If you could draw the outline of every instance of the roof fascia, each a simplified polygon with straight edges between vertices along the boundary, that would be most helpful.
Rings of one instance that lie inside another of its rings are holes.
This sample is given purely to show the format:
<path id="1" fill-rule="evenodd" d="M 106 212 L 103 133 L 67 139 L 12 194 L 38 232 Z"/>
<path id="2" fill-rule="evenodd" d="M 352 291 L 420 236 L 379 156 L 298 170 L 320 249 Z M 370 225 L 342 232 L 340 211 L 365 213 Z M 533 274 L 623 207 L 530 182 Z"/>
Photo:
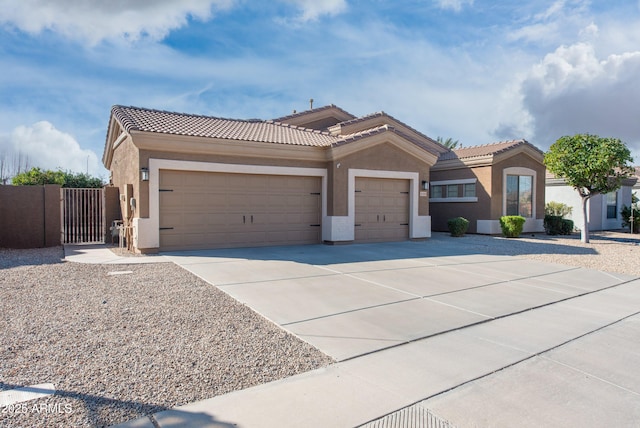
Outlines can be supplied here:
<path id="1" fill-rule="evenodd" d="M 116 118 L 112 114 L 110 118 L 109 126 L 105 142 L 102 160 L 104 166 L 108 169 L 110 168 L 115 148 L 125 140 L 129 135 L 124 129 Z"/>
<path id="2" fill-rule="evenodd" d="M 245 157 L 313 161 L 326 161 L 328 147 L 310 146 L 300 146 L 284 144 L 222 139 L 205 137 L 153 133 L 144 131 L 131 131 L 133 144 L 140 149 L 151 151 L 170 152 L 176 153 L 235 156 Z"/>
<path id="3" fill-rule="evenodd" d="M 275 122 L 285 123 L 289 125 L 302 126 L 307 123 L 310 123 L 329 118 L 334 118 L 339 121 L 346 121 L 354 119 L 354 116 L 347 112 L 335 106 L 331 106 L 324 108 L 320 108 L 316 110 L 310 110 L 305 112 L 301 112 L 294 115 L 282 117 L 283 118 L 274 119 Z"/>

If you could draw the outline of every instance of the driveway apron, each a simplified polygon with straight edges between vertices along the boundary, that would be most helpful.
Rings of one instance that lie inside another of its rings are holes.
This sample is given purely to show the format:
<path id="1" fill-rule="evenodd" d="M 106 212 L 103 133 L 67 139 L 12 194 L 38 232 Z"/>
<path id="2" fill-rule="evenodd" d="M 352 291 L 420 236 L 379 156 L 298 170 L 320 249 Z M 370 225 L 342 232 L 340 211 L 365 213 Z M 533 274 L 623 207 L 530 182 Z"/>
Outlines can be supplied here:
<path id="1" fill-rule="evenodd" d="M 310 246 L 217 250 L 168 253 L 164 256 L 242 302 L 295 335 L 336 359 L 336 365 L 158 413 L 151 420 L 154 426 L 259 426 L 263 427 L 392 426 L 516 426 L 571 425 L 577 421 L 591 421 L 580 426 L 602 426 L 611 421 L 624 425 L 640 419 L 640 379 L 635 371 L 630 377 L 627 370 L 640 364 L 640 280 L 634 277 L 523 259 L 518 257 L 481 254 L 455 242 L 434 241 L 337 246 Z M 146 426 L 150 419 L 141 419 L 124 426 Z M 591 346 L 602 348 L 587 358 Z M 605 348 L 610 345 L 615 352 L 612 359 Z"/>
<path id="2" fill-rule="evenodd" d="M 427 337 L 557 302 L 623 282 L 632 277 L 521 259 L 516 257 L 467 254 L 456 248 L 420 242 L 330 246 L 319 245 L 288 247 L 276 247 L 165 253 L 166 257 L 249 306 L 267 318 L 336 359 L 342 361 Z"/>

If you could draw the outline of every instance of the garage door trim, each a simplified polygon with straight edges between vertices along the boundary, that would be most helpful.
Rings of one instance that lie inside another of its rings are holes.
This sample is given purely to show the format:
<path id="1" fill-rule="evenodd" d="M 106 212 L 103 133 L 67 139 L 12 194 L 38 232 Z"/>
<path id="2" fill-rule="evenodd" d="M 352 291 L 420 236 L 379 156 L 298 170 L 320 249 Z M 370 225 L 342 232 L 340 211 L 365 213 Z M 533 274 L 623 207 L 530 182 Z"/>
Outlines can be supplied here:
<path id="1" fill-rule="evenodd" d="M 149 218 L 134 218 L 134 245 L 138 248 L 159 248 L 160 244 L 159 232 L 160 220 L 160 201 L 159 194 L 160 170 L 170 170 L 204 172 L 214 172 L 247 174 L 322 177 L 322 218 L 327 217 L 327 170 L 322 168 L 288 167 L 261 165 L 229 164 L 149 158 Z"/>

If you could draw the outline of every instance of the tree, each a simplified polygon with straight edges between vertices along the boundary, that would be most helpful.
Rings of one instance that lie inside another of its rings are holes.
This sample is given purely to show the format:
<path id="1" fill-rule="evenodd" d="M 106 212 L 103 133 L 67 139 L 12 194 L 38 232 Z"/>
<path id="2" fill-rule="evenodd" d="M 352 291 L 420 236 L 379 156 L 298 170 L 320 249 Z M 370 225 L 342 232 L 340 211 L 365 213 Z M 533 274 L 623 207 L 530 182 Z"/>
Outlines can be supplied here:
<path id="1" fill-rule="evenodd" d="M 97 177 L 93 177 L 86 173 L 79 173 L 75 174 L 68 171 L 63 173 L 64 175 L 64 182 L 63 187 L 68 188 L 100 188 L 104 186 L 104 183 L 102 179 Z"/>
<path id="2" fill-rule="evenodd" d="M 585 243 L 589 243 L 589 233 L 587 211 L 587 204 L 589 199 L 598 194 L 603 194 L 615 191 L 621 187 L 622 180 L 634 172 L 631 166 L 633 160 L 629 150 L 621 140 L 614 138 L 608 138 L 587 134 L 577 134 L 573 136 L 564 136 L 556 141 L 545 155 L 544 161 L 549 171 L 560 178 L 564 178 L 567 184 L 577 190 L 581 198 L 584 223 L 581 233 L 581 240 Z"/>
<path id="3" fill-rule="evenodd" d="M 36 185 L 55 184 L 64 185 L 64 173 L 61 171 L 54 171 L 48 170 L 44 171 L 37 167 L 33 167 L 31 170 L 15 175 L 12 179 L 12 185 Z"/>
<path id="4" fill-rule="evenodd" d="M 450 137 L 445 140 L 444 141 L 442 137 L 438 136 L 436 140 L 439 143 L 452 150 L 462 147 L 458 140 L 454 140 Z"/>
<path id="5" fill-rule="evenodd" d="M 102 179 L 83 173 L 73 173 L 68 171 L 64 172 L 60 170 L 56 171 L 48 170 L 44 171 L 37 167 L 35 167 L 30 170 L 16 175 L 12 180 L 12 185 L 33 185 L 58 184 L 66 188 L 101 188 L 104 184 Z"/>

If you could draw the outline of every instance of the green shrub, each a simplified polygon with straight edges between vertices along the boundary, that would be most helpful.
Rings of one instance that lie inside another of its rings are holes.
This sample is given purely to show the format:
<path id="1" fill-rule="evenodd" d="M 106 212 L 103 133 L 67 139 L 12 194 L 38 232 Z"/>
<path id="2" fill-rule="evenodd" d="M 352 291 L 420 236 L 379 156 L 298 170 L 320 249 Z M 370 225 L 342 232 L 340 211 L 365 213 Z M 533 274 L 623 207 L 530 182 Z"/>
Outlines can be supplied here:
<path id="1" fill-rule="evenodd" d="M 639 204 L 636 203 L 633 207 L 633 233 L 640 233 L 640 210 Z M 631 220 L 631 207 L 624 205 L 623 206 L 620 212 L 622 220 L 622 227 L 629 227 Z"/>
<path id="2" fill-rule="evenodd" d="M 563 218 L 562 221 L 561 234 L 566 235 L 570 235 L 574 230 L 574 223 L 572 220 L 566 219 Z"/>
<path id="3" fill-rule="evenodd" d="M 567 235 L 571 234 L 573 230 L 574 224 L 572 220 L 564 219 L 558 215 L 545 215 L 544 220 L 544 226 L 545 232 L 549 235 Z"/>
<path id="4" fill-rule="evenodd" d="M 572 213 L 572 207 L 560 202 L 551 201 L 545 205 L 545 215 L 547 215 L 563 217 Z"/>
<path id="5" fill-rule="evenodd" d="M 449 231 L 453 237 L 459 237 L 464 236 L 468 228 L 469 222 L 468 220 L 462 217 L 457 217 L 455 218 L 449 219 L 447 223 Z"/>
<path id="6" fill-rule="evenodd" d="M 499 220 L 503 235 L 508 238 L 514 238 L 519 237 L 522 232 L 526 219 L 521 216 L 502 216 Z"/>

